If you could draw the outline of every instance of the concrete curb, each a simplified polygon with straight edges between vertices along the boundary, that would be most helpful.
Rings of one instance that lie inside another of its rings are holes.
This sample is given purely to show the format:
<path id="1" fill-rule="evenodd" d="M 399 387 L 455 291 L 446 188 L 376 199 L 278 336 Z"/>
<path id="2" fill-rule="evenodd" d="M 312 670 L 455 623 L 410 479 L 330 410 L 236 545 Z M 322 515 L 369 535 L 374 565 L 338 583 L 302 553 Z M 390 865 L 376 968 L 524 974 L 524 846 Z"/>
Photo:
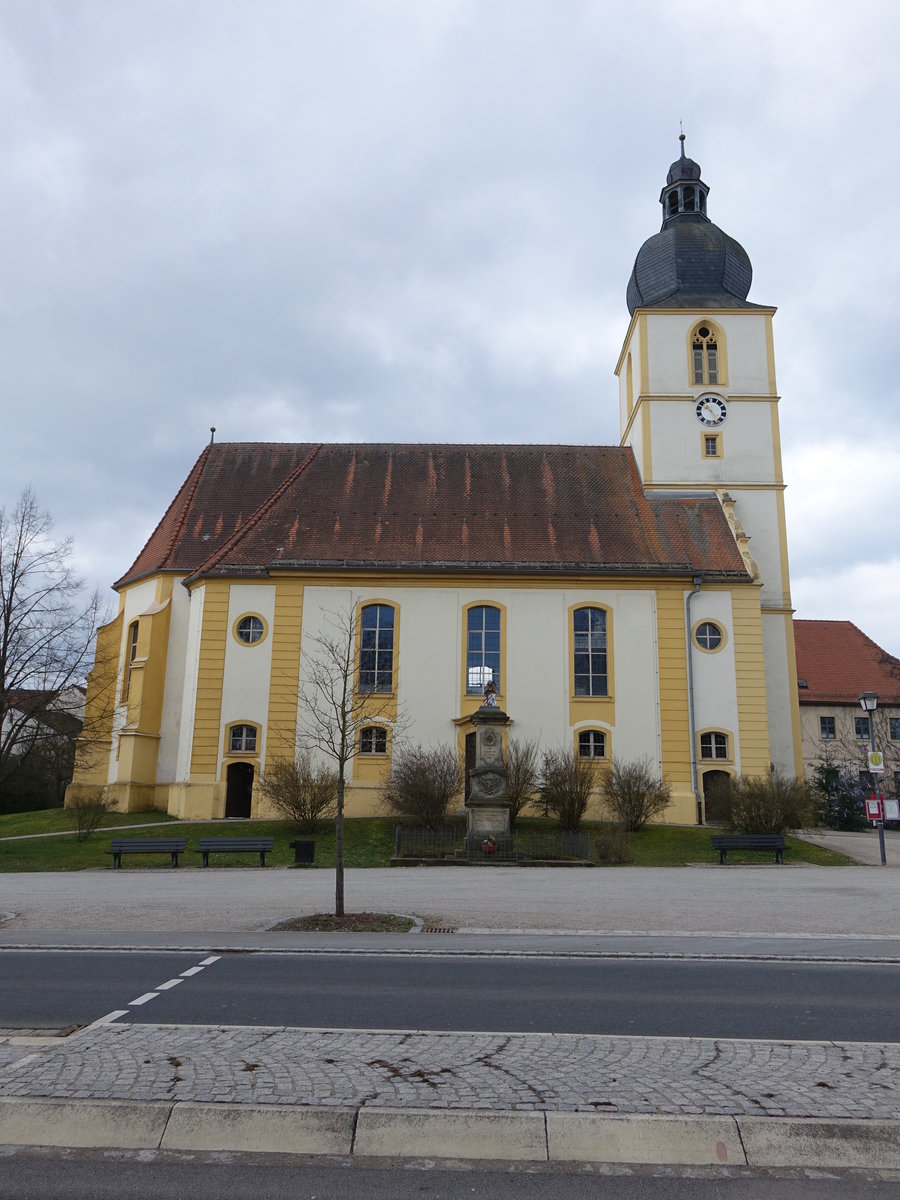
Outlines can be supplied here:
<path id="1" fill-rule="evenodd" d="M 0 1098 L 0 1145 L 139 1150 L 148 1149 L 246 1152 L 341 1156 L 544 1162 L 629 1163 L 647 1165 L 726 1165 L 764 1168 L 807 1167 L 900 1170 L 900 1122 L 716 1116 L 685 1117 L 654 1114 L 604 1114 L 563 1112 L 313 1107 L 295 1105 Z"/>

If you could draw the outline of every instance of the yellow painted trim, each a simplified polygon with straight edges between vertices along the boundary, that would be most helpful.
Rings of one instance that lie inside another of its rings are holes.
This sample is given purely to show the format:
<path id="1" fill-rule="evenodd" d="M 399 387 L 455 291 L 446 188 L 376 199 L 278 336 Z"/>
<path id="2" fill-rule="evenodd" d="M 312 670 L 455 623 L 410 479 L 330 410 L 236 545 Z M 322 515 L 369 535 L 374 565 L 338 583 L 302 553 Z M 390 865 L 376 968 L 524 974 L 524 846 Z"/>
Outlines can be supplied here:
<path id="1" fill-rule="evenodd" d="M 190 773 L 191 781 L 216 780 L 218 773 L 222 699 L 230 586 L 228 580 L 207 580 L 205 584 L 197 679 L 197 685 Z"/>
<path id="2" fill-rule="evenodd" d="M 373 787 L 381 786 L 390 774 L 392 765 L 394 730 L 388 722 L 375 718 L 365 728 L 373 727 L 384 729 L 386 733 L 386 751 L 382 753 L 363 754 L 358 744 L 353 758 L 352 779 L 354 784 Z M 362 726 L 357 735 L 358 741 L 361 740 Z"/>
<path id="3" fill-rule="evenodd" d="M 796 653 L 792 613 L 785 613 L 785 638 L 788 672 L 788 683 L 791 705 L 792 734 L 795 772 L 797 778 L 803 778 L 803 762 L 802 731 L 799 696 L 797 681 Z"/>
<path id="4" fill-rule="evenodd" d="M 223 761 L 221 765 L 221 771 L 224 771 L 231 761 L 239 760 L 258 765 L 261 759 L 260 748 L 264 734 L 264 726 L 258 719 L 243 717 L 228 722 L 224 729 L 222 752 Z M 230 743 L 232 730 L 237 726 L 253 726 L 256 730 L 256 750 L 251 752 L 246 750 L 231 750 Z"/>
<path id="5" fill-rule="evenodd" d="M 630 420 L 634 407 L 633 361 L 630 351 L 627 356 L 626 365 L 626 392 L 627 418 Z"/>
<path id="6" fill-rule="evenodd" d="M 641 459 L 639 464 L 642 481 L 645 485 L 650 483 L 653 477 L 651 415 L 650 402 L 645 399 L 641 402 L 642 434 Z"/>
<path id="7" fill-rule="evenodd" d="M 688 382 L 691 387 L 708 389 L 728 386 L 728 369 L 727 340 L 723 327 L 717 322 L 704 316 L 692 324 L 687 333 L 687 350 Z M 704 354 L 704 366 L 703 370 L 704 380 L 700 383 L 695 383 L 693 367 L 693 341 L 701 326 L 708 326 L 714 334 L 717 349 L 718 377 L 714 383 L 708 380 L 708 363 L 706 354 Z"/>
<path id="8" fill-rule="evenodd" d="M 76 795 L 78 789 L 104 787 L 108 781 L 115 715 L 124 610 L 124 601 L 114 619 L 99 628 L 97 633 L 94 663 L 87 677 L 87 689 L 83 730 L 77 742 L 72 784 L 72 800 Z"/>
<path id="9" fill-rule="evenodd" d="M 632 315 L 624 338 L 622 347 L 614 369 L 614 375 L 619 378 L 625 359 L 626 353 L 630 350 L 632 338 L 637 325 L 642 310 L 637 310 Z"/>
<path id="10" fill-rule="evenodd" d="M 360 695 L 371 695 L 376 711 L 373 715 L 373 724 L 378 717 L 383 721 L 397 721 L 398 701 L 400 622 L 400 606 L 398 602 L 375 596 L 367 596 L 357 600 L 355 612 L 356 640 L 354 659 L 354 691 Z M 392 686 L 390 692 L 363 692 L 359 684 L 360 660 L 363 609 L 375 605 L 390 607 L 394 612 L 392 659 Z M 384 585 L 384 576 L 380 575 L 380 583 Z"/>
<path id="11" fill-rule="evenodd" d="M 773 321 L 774 310 L 766 314 L 765 329 L 768 380 L 770 393 L 773 397 L 777 394 L 774 342 Z"/>
<path id="12" fill-rule="evenodd" d="M 648 315 L 661 315 L 671 317 L 689 317 L 692 313 L 697 321 L 712 312 L 722 317 L 745 319 L 767 314 L 774 315 L 777 311 L 777 307 L 763 305 L 759 305 L 752 308 L 741 309 L 737 308 L 711 306 L 692 310 L 685 308 L 675 308 L 660 306 L 648 306 L 635 309 L 632 320 Z"/>
<path id="13" fill-rule="evenodd" d="M 696 752 L 698 771 L 702 766 L 706 769 L 717 768 L 718 764 L 729 764 L 733 766 L 735 762 L 734 743 L 734 737 L 732 731 L 721 726 L 708 726 L 695 731 L 696 743 Z M 701 757 L 701 735 L 717 734 L 725 736 L 727 754 L 726 758 L 715 758 Z"/>
<path id="14" fill-rule="evenodd" d="M 781 580 L 782 604 L 786 607 L 791 606 L 790 576 L 787 540 L 787 530 L 784 500 L 784 494 L 781 490 L 776 496 L 776 509 L 778 528 Z"/>
<path id="15" fill-rule="evenodd" d="M 271 656 L 266 737 L 266 770 L 276 758 L 294 757 L 297 745 L 298 699 L 304 588 L 300 580 L 279 578 L 275 583 Z"/>
<path id="16" fill-rule="evenodd" d="M 768 773 L 771 760 L 769 733 L 769 721 L 761 615 L 758 590 L 744 589 L 732 595 L 732 612 L 735 670 L 735 682 L 738 712 L 738 726 L 741 774 L 762 777 Z"/>
<path id="17" fill-rule="evenodd" d="M 702 461 L 719 460 L 724 459 L 723 440 L 721 431 L 715 431 L 701 430 L 701 457 Z M 707 453 L 706 439 L 714 439 L 716 449 L 714 454 Z"/>
<path id="18" fill-rule="evenodd" d="M 781 447 L 780 426 L 777 400 L 770 403 L 770 410 L 773 456 L 773 472 L 776 480 L 780 485 L 784 482 Z"/>
<path id="19" fill-rule="evenodd" d="M 730 492 L 741 491 L 784 491 L 786 484 L 774 482 L 749 483 L 745 482 L 716 482 L 707 486 L 694 481 L 672 481 L 654 483 L 650 482 L 645 484 L 648 489 L 655 490 L 690 490 L 695 492 L 709 490 L 712 495 L 717 490 L 726 490 Z"/>
<path id="20" fill-rule="evenodd" d="M 715 617 L 704 616 L 695 621 L 691 631 L 691 637 L 692 643 L 697 650 L 705 654 L 718 654 L 728 645 L 728 631 L 722 621 Z M 715 625 L 722 635 L 722 639 L 718 646 L 712 649 L 703 646 L 697 639 L 697 630 L 700 625 L 707 623 Z M 703 589 L 707 592 L 712 589 Z"/>
<path id="21" fill-rule="evenodd" d="M 569 724 L 573 727 L 595 726 L 598 722 L 611 728 L 615 726 L 615 673 L 614 650 L 614 616 L 611 606 L 591 598 L 570 605 L 567 612 L 568 644 Z M 607 694 L 600 696 L 583 696 L 575 694 L 574 673 L 574 612 L 584 608 L 593 608 L 605 612 L 606 621 Z"/>
<path id="22" fill-rule="evenodd" d="M 469 715 L 480 707 L 483 699 L 483 693 L 468 693 L 467 686 L 468 616 L 470 609 L 477 607 L 490 607 L 500 610 L 500 688 L 497 693 L 498 706 L 502 709 L 506 685 L 507 607 L 493 599 L 478 599 L 464 605 L 461 611 L 461 639 L 460 684 L 460 714 Z"/>
<path id="23" fill-rule="evenodd" d="M 231 632 L 233 640 L 241 647 L 247 649 L 254 649 L 264 643 L 269 634 L 269 624 L 263 615 L 256 611 L 249 610 L 240 614 L 232 623 Z M 263 627 L 262 635 L 255 641 L 249 642 L 241 638 L 238 633 L 238 625 L 247 618 L 254 618 L 260 621 Z"/>
<path id="24" fill-rule="evenodd" d="M 676 587 L 657 587 L 657 645 L 658 661 L 660 746 L 663 775 L 684 799 L 691 790 L 691 753 L 687 695 L 687 650 L 685 632 L 685 598 L 687 593 L 683 584 Z M 689 820 L 695 819 L 695 814 L 690 814 Z"/>
<path id="25" fill-rule="evenodd" d="M 648 327 L 646 318 L 642 316 L 638 324 L 638 330 L 640 361 L 640 376 L 637 389 L 639 396 L 650 392 L 650 387 Z"/>

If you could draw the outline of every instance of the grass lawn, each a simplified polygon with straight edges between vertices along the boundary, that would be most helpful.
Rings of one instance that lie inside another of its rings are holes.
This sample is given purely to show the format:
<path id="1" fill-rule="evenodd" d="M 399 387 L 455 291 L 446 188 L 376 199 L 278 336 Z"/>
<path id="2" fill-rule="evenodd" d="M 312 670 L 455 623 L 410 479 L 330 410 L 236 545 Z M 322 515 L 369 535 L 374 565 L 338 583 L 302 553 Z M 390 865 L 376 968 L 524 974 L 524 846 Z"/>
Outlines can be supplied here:
<path id="1" fill-rule="evenodd" d="M 287 844 L 297 836 L 290 824 L 283 821 L 182 822 L 158 812 L 107 815 L 101 828 L 86 842 L 78 843 L 74 837 L 42 837 L 21 841 L 5 840 L 19 836 L 68 831 L 72 828 L 71 818 L 63 808 L 38 812 L 0 815 L 0 872 L 53 871 L 111 868 L 110 837 L 122 826 L 167 823 L 167 834 L 188 837 L 188 851 L 181 861 L 185 867 L 200 867 L 196 846 L 199 837 L 272 836 L 276 845 L 266 861 L 276 867 L 293 865 L 293 852 Z M 710 845 L 711 829 L 692 826 L 651 826 L 631 837 L 631 865 L 646 867 L 718 863 L 718 855 Z M 345 824 L 345 866 L 350 867 L 388 867 L 393 850 L 395 822 L 392 818 L 349 819 Z M 851 865 L 853 861 L 840 854 L 791 837 L 787 839 L 786 862 L 822 865 Z M 315 868 L 333 868 L 335 861 L 335 842 L 333 825 L 315 836 Z M 170 869 L 166 855 L 125 858 L 123 869 L 155 867 Z M 256 865 L 256 856 L 227 854 L 211 857 L 212 866 L 244 867 Z M 539 818 L 520 818 L 519 828 L 543 831 L 556 829 L 555 822 Z M 729 853 L 730 864 L 769 862 L 767 855 Z M 128 838 L 158 837 L 165 834 L 158 827 L 128 831 Z M 600 826 L 586 822 L 593 846 Z"/>

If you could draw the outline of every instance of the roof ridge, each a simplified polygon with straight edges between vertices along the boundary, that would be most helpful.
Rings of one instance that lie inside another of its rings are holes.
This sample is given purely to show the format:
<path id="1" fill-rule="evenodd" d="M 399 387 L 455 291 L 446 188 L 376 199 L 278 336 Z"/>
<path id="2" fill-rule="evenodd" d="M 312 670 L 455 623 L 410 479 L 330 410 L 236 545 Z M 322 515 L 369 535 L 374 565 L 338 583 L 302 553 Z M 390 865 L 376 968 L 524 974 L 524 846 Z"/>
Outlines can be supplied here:
<path id="1" fill-rule="evenodd" d="M 200 576 L 219 560 L 250 532 L 269 511 L 285 492 L 305 471 L 315 459 L 325 444 L 319 442 L 303 460 L 270 494 L 238 529 L 216 550 L 187 576 L 185 583 Z"/>

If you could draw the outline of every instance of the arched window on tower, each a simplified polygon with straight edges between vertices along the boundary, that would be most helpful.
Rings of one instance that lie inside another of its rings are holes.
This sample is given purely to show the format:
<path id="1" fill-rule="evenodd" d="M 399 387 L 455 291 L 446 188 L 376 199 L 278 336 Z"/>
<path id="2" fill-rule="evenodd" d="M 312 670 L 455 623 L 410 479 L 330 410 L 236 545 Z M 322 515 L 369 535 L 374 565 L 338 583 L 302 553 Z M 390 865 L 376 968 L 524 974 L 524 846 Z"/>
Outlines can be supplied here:
<path id="1" fill-rule="evenodd" d="M 708 325 L 701 325 L 695 330 L 692 341 L 692 379 L 694 384 L 702 385 L 706 384 L 713 385 L 719 383 L 719 356 L 718 345 L 715 332 Z"/>

